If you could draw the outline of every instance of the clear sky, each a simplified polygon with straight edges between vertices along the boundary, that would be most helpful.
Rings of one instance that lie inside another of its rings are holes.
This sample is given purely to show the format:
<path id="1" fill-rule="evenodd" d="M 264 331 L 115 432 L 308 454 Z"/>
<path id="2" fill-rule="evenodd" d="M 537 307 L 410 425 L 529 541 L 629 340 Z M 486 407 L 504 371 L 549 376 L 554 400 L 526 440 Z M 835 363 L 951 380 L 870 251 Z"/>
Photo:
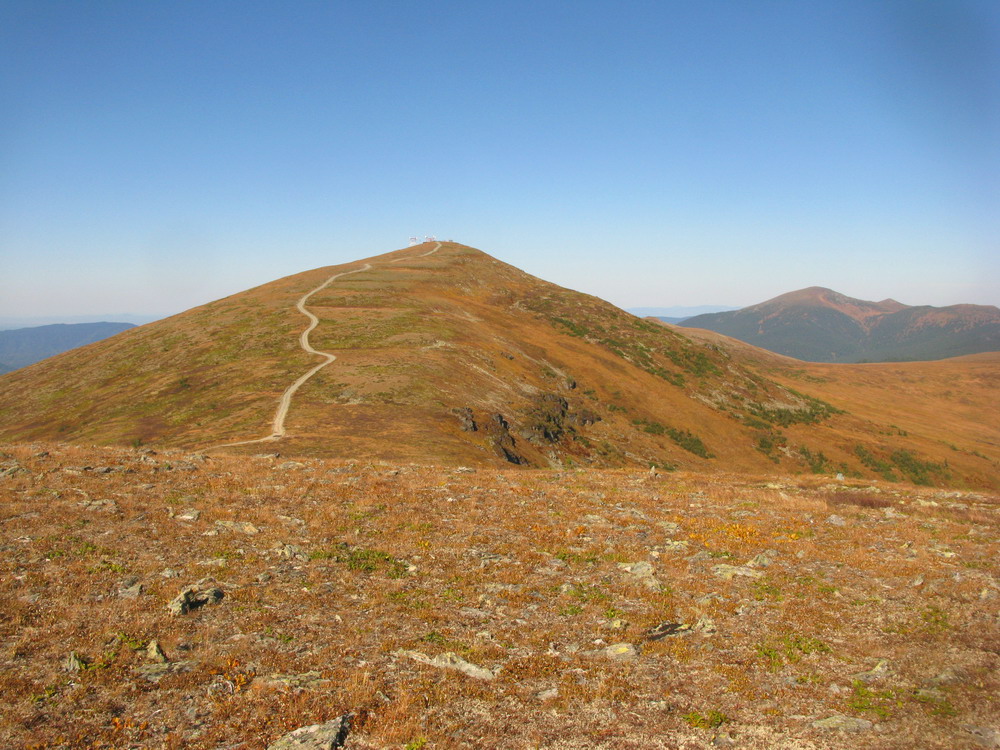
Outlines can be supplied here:
<path id="1" fill-rule="evenodd" d="M 908 304 L 1000 303 L 1000 4 L 994 0 L 709 0 L 610 2 L 579 0 L 284 2 L 4 0 L 0 4 L 0 316 L 175 312 L 285 275 L 404 247 L 409 236 L 430 234 L 470 244 L 547 280 L 602 297 L 623 307 L 754 303 L 804 286 L 821 285 L 864 299 L 894 298 Z"/>

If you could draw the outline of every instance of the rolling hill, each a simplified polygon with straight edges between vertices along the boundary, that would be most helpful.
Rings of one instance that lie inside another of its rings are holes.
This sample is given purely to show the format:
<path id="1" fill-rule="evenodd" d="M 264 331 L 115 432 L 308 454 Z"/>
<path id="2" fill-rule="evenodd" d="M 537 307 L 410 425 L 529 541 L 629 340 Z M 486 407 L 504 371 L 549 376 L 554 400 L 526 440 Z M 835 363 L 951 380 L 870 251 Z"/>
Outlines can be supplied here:
<path id="1" fill-rule="evenodd" d="M 169 447 L 249 454 L 276 450 L 284 455 L 373 459 L 425 463 L 536 467 L 658 467 L 663 470 L 844 473 L 942 485 L 998 487 L 996 407 L 959 416 L 949 433 L 934 418 L 899 430 L 910 410 L 905 399 L 870 414 L 835 389 L 821 390 L 821 382 L 784 371 L 769 373 L 761 362 L 745 360 L 722 344 L 692 339 L 676 330 L 635 317 L 599 299 L 544 282 L 475 249 L 452 242 L 411 247 L 362 261 L 295 274 L 0 377 L 0 440 L 38 440 Z M 309 321 L 296 306 L 300 301 L 317 320 L 307 343 L 337 359 L 303 380 L 324 358 L 301 349 L 300 338 Z M 276 439 L 276 406 L 297 379 L 303 381 L 289 401 L 282 436 Z M 908 397 L 918 401 L 925 396 L 918 388 Z"/>
<path id="2" fill-rule="evenodd" d="M 21 368 L 57 354 L 107 338 L 135 326 L 130 323 L 97 322 L 77 324 L 56 324 L 8 330 L 0 330 L 0 373 L 6 372 Z"/>
<path id="3" fill-rule="evenodd" d="M 1000 309 L 992 306 L 958 305 L 938 308 L 929 306 L 908 306 L 890 299 L 874 302 L 854 299 L 822 287 L 809 287 L 739 310 L 694 316 L 680 323 L 686 327 L 708 329 L 778 353 L 809 361 L 827 362 L 898 361 L 935 360 L 976 353 L 1000 350 Z"/>

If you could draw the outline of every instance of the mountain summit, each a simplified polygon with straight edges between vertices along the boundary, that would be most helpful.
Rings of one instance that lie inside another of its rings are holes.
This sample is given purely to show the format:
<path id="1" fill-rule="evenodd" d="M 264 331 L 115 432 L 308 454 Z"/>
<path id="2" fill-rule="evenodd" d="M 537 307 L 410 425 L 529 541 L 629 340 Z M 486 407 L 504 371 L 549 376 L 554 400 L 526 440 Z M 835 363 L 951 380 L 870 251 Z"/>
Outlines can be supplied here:
<path id="1" fill-rule="evenodd" d="M 808 287 L 740 310 L 701 315 L 683 320 L 681 326 L 712 330 L 774 352 L 808 361 L 826 362 L 897 361 L 930 360 L 1000 350 L 1000 309 L 992 306 L 958 305 L 944 307 L 908 306 L 891 299 L 875 302 L 855 299 L 823 287 Z"/>
<path id="2" fill-rule="evenodd" d="M 449 464 L 539 467 L 613 467 L 770 472 L 776 468 L 867 474 L 874 460 L 921 468 L 913 476 L 926 484 L 942 481 L 969 462 L 969 476 L 982 476 L 982 457 L 949 454 L 951 469 L 939 457 L 941 440 L 915 434 L 873 439 L 879 428 L 870 418 L 803 392 L 809 386 L 732 353 L 723 345 L 694 340 L 673 329 L 631 315 L 606 302 L 535 278 L 478 250 L 460 244 L 431 242 L 359 261 L 295 274 L 0 377 L 0 441 L 51 440 L 237 453 L 279 452 L 288 455 Z"/>

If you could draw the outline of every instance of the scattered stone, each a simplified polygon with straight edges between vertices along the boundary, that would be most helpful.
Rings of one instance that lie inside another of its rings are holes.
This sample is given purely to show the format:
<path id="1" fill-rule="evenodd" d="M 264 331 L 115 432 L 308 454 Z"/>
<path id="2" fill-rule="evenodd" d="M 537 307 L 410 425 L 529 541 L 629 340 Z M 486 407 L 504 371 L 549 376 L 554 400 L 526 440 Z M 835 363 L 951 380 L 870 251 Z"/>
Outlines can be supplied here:
<path id="1" fill-rule="evenodd" d="M 960 682 L 965 678 L 964 674 L 952 667 L 948 667 L 930 679 L 928 683 L 935 686 L 956 684 Z"/>
<path id="2" fill-rule="evenodd" d="M 118 596 L 121 598 L 138 598 L 144 591 L 144 585 L 133 577 L 132 577 L 123 581 L 118 591 Z"/>
<path id="3" fill-rule="evenodd" d="M 458 420 L 460 429 L 464 432 L 474 432 L 478 431 L 478 427 L 475 421 L 472 409 L 468 407 L 454 408 L 452 413 L 455 413 Z"/>
<path id="4" fill-rule="evenodd" d="M 870 670 L 850 675 L 852 680 L 860 681 L 867 684 L 885 678 L 891 674 L 891 668 L 888 659 L 878 659 L 876 665 Z"/>
<path id="5" fill-rule="evenodd" d="M 812 727 L 818 729 L 835 730 L 847 732 L 858 732 L 870 730 L 873 726 L 872 722 L 867 720 L 853 717 L 849 717 L 841 714 L 836 714 L 830 717 L 812 722 Z"/>
<path id="6" fill-rule="evenodd" d="M 654 569 L 650 562 L 644 561 L 633 563 L 619 563 L 618 568 L 630 574 L 641 581 L 643 585 L 652 590 L 657 591 L 661 590 L 661 585 L 654 575 Z"/>
<path id="7" fill-rule="evenodd" d="M 419 652 L 400 650 L 398 654 L 431 666 L 455 670 L 477 679 L 490 680 L 495 678 L 494 673 L 484 668 L 471 663 L 452 652 L 446 652 L 433 658 Z"/>
<path id="8" fill-rule="evenodd" d="M 542 701 L 550 700 L 555 698 L 558 696 L 559 692 L 558 688 L 550 688 L 536 693 L 536 698 Z"/>
<path id="9" fill-rule="evenodd" d="M 465 616 L 480 619 L 488 619 L 491 615 L 481 609 L 470 607 L 461 607 L 458 612 Z"/>
<path id="10" fill-rule="evenodd" d="M 986 727 L 979 727 L 968 724 L 962 724 L 962 729 L 969 733 L 978 744 L 988 748 L 1000 748 L 1000 733 L 997 729 Z"/>
<path id="11" fill-rule="evenodd" d="M 271 553 L 276 555 L 281 558 L 288 559 L 307 560 L 308 556 L 305 551 L 297 545 L 289 544 L 282 544 L 280 543 L 271 549 Z"/>
<path id="12" fill-rule="evenodd" d="M 725 580 L 731 580 L 737 576 L 756 578 L 762 577 L 763 573 L 757 570 L 751 568 L 724 564 L 718 564 L 712 567 L 713 574 Z"/>
<path id="13" fill-rule="evenodd" d="M 476 468 L 461 466 L 455 469 L 454 473 L 459 474 L 471 474 L 476 472 Z"/>
<path id="14" fill-rule="evenodd" d="M 251 535 L 259 533 L 260 529 L 251 523 L 242 521 L 216 520 L 215 525 L 221 528 L 246 534 Z"/>
<path id="15" fill-rule="evenodd" d="M 186 661 L 169 663 L 167 662 L 146 664 L 136 667 L 133 671 L 134 673 L 150 682 L 157 683 L 163 678 L 168 675 L 177 673 L 190 671 L 192 667 L 191 663 Z"/>
<path id="16" fill-rule="evenodd" d="M 689 625 L 678 623 L 666 623 L 661 623 L 646 631 L 644 635 L 648 640 L 652 641 L 659 640 L 667 636 L 686 632 L 691 629 Z"/>
<path id="17" fill-rule="evenodd" d="M 195 509 L 188 509 L 179 514 L 174 516 L 175 520 L 193 522 L 198 521 L 202 511 Z"/>
<path id="18" fill-rule="evenodd" d="M 348 713 L 335 720 L 319 725 L 314 725 L 302 727 L 282 737 L 275 742 L 268 746 L 267 750 L 336 750 L 343 747 L 350 729 L 353 716 Z"/>
<path id="19" fill-rule="evenodd" d="M 259 689 L 299 690 L 319 688 L 328 684 L 329 680 L 323 678 L 319 671 L 310 671 L 305 673 L 295 674 L 274 674 L 255 680 L 254 685 Z"/>
<path id="20" fill-rule="evenodd" d="M 624 642 L 610 645 L 603 650 L 604 655 L 615 661 L 632 661 L 639 657 L 639 650 L 632 644 Z"/>
<path id="21" fill-rule="evenodd" d="M 202 589 L 197 585 L 192 585 L 184 588 L 167 606 L 169 612 L 176 616 L 184 615 L 193 610 L 209 604 L 217 603 L 223 599 L 224 594 L 221 589 L 214 587 Z"/>
<path id="22" fill-rule="evenodd" d="M 278 469 L 285 470 L 298 469 L 303 468 L 305 464 L 295 461 L 289 461 L 281 463 L 277 467 Z"/>
<path id="23" fill-rule="evenodd" d="M 609 621 L 606 626 L 609 629 L 615 631 L 622 631 L 626 630 L 629 626 L 628 622 L 620 618 L 616 618 Z"/>
<path id="24" fill-rule="evenodd" d="M 156 639 L 149 642 L 144 652 L 147 659 L 152 662 L 159 663 L 167 663 L 168 661 L 165 653 Z"/>
<path id="25" fill-rule="evenodd" d="M 658 548 L 669 552 L 681 552 L 686 550 L 688 546 L 688 542 L 685 540 L 676 540 L 666 539 L 660 547 Z"/>
<path id="26" fill-rule="evenodd" d="M 770 549 L 759 554 L 746 563 L 746 567 L 754 568 L 759 567 L 764 568 L 769 567 L 772 563 L 774 558 L 778 557 L 780 553 L 776 550 Z"/>
<path id="27" fill-rule="evenodd" d="M 118 512 L 118 505 L 114 500 L 108 499 L 92 500 L 88 499 L 79 503 L 79 505 L 88 511 Z"/>
<path id="28" fill-rule="evenodd" d="M 175 570 L 170 568 L 165 568 L 160 574 L 162 577 L 170 579 L 179 577 L 179 573 Z"/>
<path id="29" fill-rule="evenodd" d="M 692 631 L 701 633 L 704 635 L 708 635 L 716 632 L 715 621 L 707 616 L 701 616 L 691 628 Z"/>
<path id="30" fill-rule="evenodd" d="M 832 525 L 840 527 L 846 526 L 847 522 L 843 518 L 838 515 L 830 515 L 826 520 L 826 522 Z"/>
<path id="31" fill-rule="evenodd" d="M 64 671 L 71 672 L 78 672 L 84 670 L 88 663 L 74 651 L 71 651 L 68 656 L 64 665 Z"/>

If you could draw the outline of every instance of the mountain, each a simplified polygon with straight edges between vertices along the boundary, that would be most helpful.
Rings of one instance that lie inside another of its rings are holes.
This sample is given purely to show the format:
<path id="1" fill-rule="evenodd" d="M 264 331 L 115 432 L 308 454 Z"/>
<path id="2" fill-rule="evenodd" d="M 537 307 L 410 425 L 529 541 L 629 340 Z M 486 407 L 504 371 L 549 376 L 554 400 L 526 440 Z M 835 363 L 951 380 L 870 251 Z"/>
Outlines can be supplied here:
<path id="1" fill-rule="evenodd" d="M 891 299 L 875 302 L 854 299 L 822 287 L 812 287 L 776 297 L 765 302 L 735 311 L 699 315 L 682 321 L 682 326 L 712 330 L 772 351 L 807 361 L 828 362 L 899 361 L 932 360 L 1000 350 L 1000 309 L 993 306 L 959 305 L 938 308 L 930 306 L 908 306 Z"/>
<path id="2" fill-rule="evenodd" d="M 731 306 L 711 305 L 702 305 L 698 306 L 649 307 L 626 308 L 628 312 L 640 317 L 676 318 L 683 319 L 702 314 L 734 310 L 739 309 Z"/>
<path id="3" fill-rule="evenodd" d="M 628 467 L 769 473 L 777 470 L 888 476 L 928 484 L 997 485 L 996 443 L 989 410 L 974 417 L 986 423 L 981 443 L 961 424 L 952 429 L 956 451 L 943 442 L 938 422 L 898 435 L 887 425 L 900 423 L 895 412 L 880 412 L 876 420 L 811 394 L 811 381 L 766 372 L 767 363 L 743 361 L 723 345 L 696 340 L 666 326 L 635 317 L 599 299 L 537 279 L 478 250 L 451 242 L 425 244 L 351 263 L 295 274 L 0 377 L 0 441 L 52 440 L 250 454 L 275 451 L 288 456 L 374 459 L 422 463 L 538 467 Z"/>
<path id="4" fill-rule="evenodd" d="M 77 324 L 56 324 L 0 331 L 0 373 L 21 368 L 57 354 L 107 338 L 135 326 L 130 323 L 97 322 Z"/>

